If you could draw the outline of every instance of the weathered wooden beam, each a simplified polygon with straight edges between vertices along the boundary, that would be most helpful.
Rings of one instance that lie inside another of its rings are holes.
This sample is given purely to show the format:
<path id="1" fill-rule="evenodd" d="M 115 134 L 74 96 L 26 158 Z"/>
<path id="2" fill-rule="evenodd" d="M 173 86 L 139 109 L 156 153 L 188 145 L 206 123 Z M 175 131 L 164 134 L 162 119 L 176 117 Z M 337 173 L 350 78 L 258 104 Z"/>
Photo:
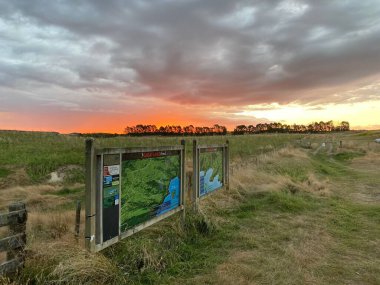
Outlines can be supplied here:
<path id="1" fill-rule="evenodd" d="M 6 226 L 14 224 L 23 223 L 26 221 L 27 217 L 27 212 L 24 208 L 23 210 L 12 211 L 12 212 L 0 214 L 0 227 Z"/>
<path id="2" fill-rule="evenodd" d="M 182 146 L 170 146 L 150 147 L 137 147 L 117 148 L 112 148 L 94 149 L 94 153 L 95 155 L 106 154 L 112 154 L 135 153 L 144 152 L 161 151 L 178 150 L 182 150 Z"/>
<path id="3" fill-rule="evenodd" d="M 21 267 L 23 266 L 23 260 L 17 258 L 0 264 L 0 275 L 3 275 L 8 273 L 15 272 Z"/>
<path id="4" fill-rule="evenodd" d="M 0 240 L 0 251 L 5 251 L 14 249 L 22 247 L 26 246 L 25 245 L 26 236 L 25 233 L 21 233 L 19 234 L 1 239 Z"/>

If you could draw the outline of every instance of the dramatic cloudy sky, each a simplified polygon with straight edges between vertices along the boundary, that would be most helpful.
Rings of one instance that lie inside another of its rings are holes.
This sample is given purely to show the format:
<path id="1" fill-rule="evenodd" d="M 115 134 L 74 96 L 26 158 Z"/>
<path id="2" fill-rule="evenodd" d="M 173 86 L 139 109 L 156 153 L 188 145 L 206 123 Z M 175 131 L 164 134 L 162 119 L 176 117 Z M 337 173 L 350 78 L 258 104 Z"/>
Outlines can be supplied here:
<path id="1" fill-rule="evenodd" d="M 284 0 L 239 1 L 223 0 L 137 0 L 89 1 L 14 0 L 0 2 L 0 129 L 56 130 L 64 132 L 79 131 L 122 131 L 123 126 L 140 123 L 209 125 L 217 122 L 231 127 L 241 123 L 252 124 L 269 121 L 280 121 L 288 123 L 308 123 L 315 120 L 349 120 L 353 127 L 380 128 L 380 0 L 374 0 Z"/>

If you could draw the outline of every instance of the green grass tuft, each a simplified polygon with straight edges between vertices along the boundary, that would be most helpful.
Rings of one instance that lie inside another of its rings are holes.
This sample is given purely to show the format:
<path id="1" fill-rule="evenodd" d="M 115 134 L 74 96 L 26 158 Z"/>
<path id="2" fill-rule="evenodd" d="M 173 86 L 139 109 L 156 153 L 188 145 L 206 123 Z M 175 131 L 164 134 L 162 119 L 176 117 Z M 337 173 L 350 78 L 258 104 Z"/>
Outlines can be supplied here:
<path id="1" fill-rule="evenodd" d="M 75 195 L 79 194 L 83 194 L 84 190 L 83 188 L 76 188 L 72 189 L 68 188 L 64 188 L 60 190 L 55 192 L 56 195 L 62 196 Z"/>
<path id="2" fill-rule="evenodd" d="M 257 211 L 263 211 L 275 213 L 278 212 L 298 214 L 304 211 L 311 210 L 315 210 L 318 206 L 318 200 L 314 197 L 309 194 L 305 193 L 298 193 L 294 194 L 285 190 L 286 191 L 271 192 L 259 193 L 251 196 L 247 202 L 238 209 L 239 214 L 238 215 L 240 218 L 254 214 Z"/>
<path id="3" fill-rule="evenodd" d="M 4 178 L 11 174 L 12 172 L 11 170 L 4 168 L 0 168 L 0 178 Z"/>
<path id="4" fill-rule="evenodd" d="M 365 152 L 340 152 L 342 153 L 338 153 L 333 156 L 335 160 L 340 161 L 348 161 L 358 157 L 364 156 L 365 154 Z"/>

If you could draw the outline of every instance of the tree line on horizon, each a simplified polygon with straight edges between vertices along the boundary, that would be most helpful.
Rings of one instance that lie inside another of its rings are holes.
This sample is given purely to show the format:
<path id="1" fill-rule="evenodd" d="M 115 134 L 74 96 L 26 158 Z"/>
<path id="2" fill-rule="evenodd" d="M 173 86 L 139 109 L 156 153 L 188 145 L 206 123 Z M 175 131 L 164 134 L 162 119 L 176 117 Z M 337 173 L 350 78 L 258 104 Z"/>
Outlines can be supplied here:
<path id="1" fill-rule="evenodd" d="M 289 125 L 275 122 L 269 123 L 260 123 L 256 125 L 239 125 L 235 127 L 231 134 L 238 135 L 264 133 L 309 133 L 328 132 L 349 131 L 350 127 L 349 122 L 345 121 L 340 122 L 338 125 L 334 125 L 333 121 L 325 122 L 321 121 L 319 122 L 315 122 L 307 125 L 295 124 Z M 135 136 L 158 135 L 194 135 L 198 136 L 207 135 L 226 135 L 228 132 L 226 127 L 216 124 L 211 127 L 196 127 L 192 125 L 182 127 L 178 125 L 170 125 L 158 127 L 154 125 L 147 125 L 139 124 L 135 126 L 127 126 L 123 132 L 127 135 Z"/>
<path id="2" fill-rule="evenodd" d="M 309 133 L 328 132 L 332 132 L 349 131 L 350 127 L 349 122 L 345 121 L 340 122 L 338 125 L 334 125 L 333 121 L 325 122 L 321 121 L 319 122 L 315 122 L 307 125 L 297 124 L 284 124 L 275 122 L 271 123 L 260 123 L 255 126 L 251 125 L 239 125 L 234 128 L 233 134 L 244 134 L 267 133 Z"/>
<path id="3" fill-rule="evenodd" d="M 211 127 L 196 127 L 192 125 L 182 127 L 178 125 L 177 126 L 173 125 L 162 126 L 158 128 L 154 125 L 144 125 L 140 124 L 138 125 L 129 127 L 129 126 L 125 128 L 124 133 L 127 135 L 136 135 L 134 136 L 143 135 L 176 135 L 180 134 L 187 135 L 227 135 L 227 127 L 216 124 Z"/>

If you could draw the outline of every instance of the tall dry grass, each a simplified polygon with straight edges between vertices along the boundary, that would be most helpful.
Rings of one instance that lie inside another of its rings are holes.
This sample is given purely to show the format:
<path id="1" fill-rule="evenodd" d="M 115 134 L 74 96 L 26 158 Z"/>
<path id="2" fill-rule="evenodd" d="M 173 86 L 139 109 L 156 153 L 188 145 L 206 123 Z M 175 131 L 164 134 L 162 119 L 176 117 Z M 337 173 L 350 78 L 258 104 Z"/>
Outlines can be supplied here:
<path id="1" fill-rule="evenodd" d="M 55 241 L 44 244 L 40 243 L 33 246 L 27 262 L 22 281 L 26 281 L 30 278 L 42 284 L 122 284 L 126 281 L 125 277 L 121 274 L 116 265 L 108 258 L 100 254 L 91 254 L 81 246 L 75 244 L 62 241 Z"/>

